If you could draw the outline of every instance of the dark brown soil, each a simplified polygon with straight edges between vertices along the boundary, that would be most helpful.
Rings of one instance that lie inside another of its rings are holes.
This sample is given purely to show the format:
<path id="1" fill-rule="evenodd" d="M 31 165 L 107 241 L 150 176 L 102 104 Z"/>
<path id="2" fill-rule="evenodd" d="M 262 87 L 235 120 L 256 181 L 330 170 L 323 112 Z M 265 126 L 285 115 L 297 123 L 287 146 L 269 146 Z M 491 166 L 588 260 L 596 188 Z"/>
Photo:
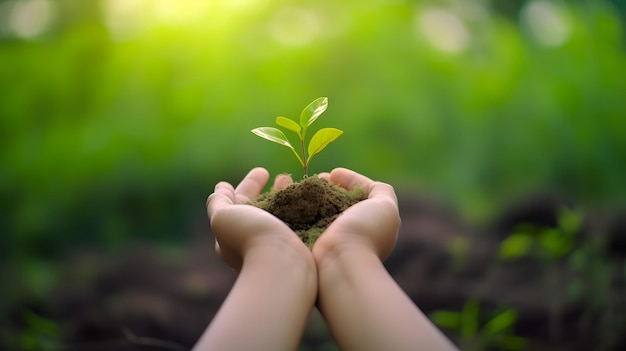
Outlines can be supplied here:
<path id="1" fill-rule="evenodd" d="M 366 195 L 363 189 L 357 188 L 349 191 L 335 184 L 329 182 L 314 175 L 280 190 L 274 190 L 261 195 L 259 199 L 251 204 L 270 212 L 284 222 L 302 238 L 303 242 L 310 247 L 324 230 L 345 210 L 354 204 L 365 199 Z"/>

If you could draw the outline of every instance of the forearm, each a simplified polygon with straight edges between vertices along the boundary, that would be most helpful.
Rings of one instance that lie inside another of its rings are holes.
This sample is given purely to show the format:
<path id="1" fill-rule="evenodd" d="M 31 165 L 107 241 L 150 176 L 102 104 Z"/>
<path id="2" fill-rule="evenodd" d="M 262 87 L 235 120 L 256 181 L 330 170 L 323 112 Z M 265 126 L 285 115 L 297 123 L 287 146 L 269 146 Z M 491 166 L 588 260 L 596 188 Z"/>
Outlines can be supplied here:
<path id="1" fill-rule="evenodd" d="M 194 349 L 201 350 L 289 350 L 296 349 L 315 300 L 316 288 L 316 275 L 314 263 L 308 263 L 296 252 L 285 250 L 267 250 L 262 248 L 247 254 L 240 273 L 231 291 L 209 327 Z"/>
<path id="2" fill-rule="evenodd" d="M 456 349 L 423 314 L 400 288 L 387 272 L 377 256 L 369 251 L 356 249 L 327 255 L 324 261 L 318 263 L 319 298 L 318 305 L 341 349 L 346 350 L 451 350 Z"/>

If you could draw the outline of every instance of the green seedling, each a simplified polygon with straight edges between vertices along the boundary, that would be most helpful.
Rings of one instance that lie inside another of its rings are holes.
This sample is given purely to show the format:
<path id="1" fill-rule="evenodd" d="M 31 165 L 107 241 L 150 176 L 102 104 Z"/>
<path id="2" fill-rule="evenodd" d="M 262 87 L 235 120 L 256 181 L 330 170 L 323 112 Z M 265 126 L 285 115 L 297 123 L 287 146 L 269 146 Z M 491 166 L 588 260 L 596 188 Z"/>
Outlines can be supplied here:
<path id="1" fill-rule="evenodd" d="M 333 141 L 337 139 L 344 131 L 334 128 L 322 128 L 315 133 L 308 144 L 308 148 L 305 151 L 305 144 L 307 128 L 327 109 L 328 103 L 328 98 L 324 97 L 320 97 L 309 104 L 301 113 L 299 123 L 289 118 L 280 116 L 276 118 L 276 124 L 289 130 L 297 134 L 300 144 L 302 157 L 298 153 L 281 130 L 273 127 L 261 127 L 250 130 L 255 134 L 265 139 L 290 148 L 300 163 L 303 168 L 304 173 L 304 177 L 308 177 L 308 171 L 310 162 L 314 155 L 320 152 Z"/>

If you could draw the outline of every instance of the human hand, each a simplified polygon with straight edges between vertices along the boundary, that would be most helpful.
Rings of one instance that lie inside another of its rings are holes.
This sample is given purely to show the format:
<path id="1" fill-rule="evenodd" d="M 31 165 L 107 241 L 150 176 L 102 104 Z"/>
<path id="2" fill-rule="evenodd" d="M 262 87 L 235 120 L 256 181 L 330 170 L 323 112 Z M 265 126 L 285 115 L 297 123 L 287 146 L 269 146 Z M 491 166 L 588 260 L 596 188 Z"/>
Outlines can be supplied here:
<path id="1" fill-rule="evenodd" d="M 227 298 L 196 345 L 193 350 L 287 350 L 296 349 L 316 299 L 317 287 L 317 274 L 315 262 L 309 249 L 289 227 L 270 213 L 246 203 L 257 198 L 269 179 L 268 171 L 259 167 L 250 171 L 236 188 L 225 182 L 218 183 L 207 201 L 207 212 L 216 241 L 216 253 L 239 274 Z M 274 184 L 274 188 L 283 188 L 290 180 L 287 176 L 278 176 Z"/>
<path id="2" fill-rule="evenodd" d="M 344 250 L 364 249 L 375 253 L 381 261 L 388 257 L 395 245 L 400 223 L 397 199 L 392 186 L 381 182 L 376 182 L 356 172 L 343 168 L 338 168 L 329 173 L 321 173 L 320 177 L 337 184 L 349 190 L 357 186 L 361 187 L 368 193 L 368 198 L 352 206 L 343 212 L 324 232 L 317 240 L 313 246 L 312 253 L 318 265 L 329 253 L 340 253 Z"/>
<path id="3" fill-rule="evenodd" d="M 257 198 L 269 179 L 269 173 L 264 168 L 253 168 L 235 188 L 227 182 L 221 182 L 216 185 L 214 193 L 207 198 L 207 211 L 213 233 L 215 237 L 215 250 L 222 260 L 238 272 L 240 271 L 246 254 L 254 249 L 261 249 L 276 250 L 283 253 L 293 250 L 310 257 L 310 252 L 294 232 L 284 223 L 276 217 L 263 210 L 246 203 Z M 278 176 L 274 184 L 275 189 L 285 187 L 291 181 L 282 176 Z"/>
<path id="4" fill-rule="evenodd" d="M 444 350 L 457 351 L 456 347 L 438 330 L 402 290 L 385 269 L 382 262 L 391 252 L 395 244 L 400 222 L 397 199 L 394 190 L 390 185 L 372 180 L 348 169 L 339 168 L 320 176 L 349 190 L 358 185 L 363 186 L 368 198 L 350 207 L 341 214 L 316 241 L 313 247 L 313 254 L 317 265 L 318 281 L 317 307 L 324 317 L 339 348 L 349 350 L 411 350 L 418 345 L 425 350 Z"/>

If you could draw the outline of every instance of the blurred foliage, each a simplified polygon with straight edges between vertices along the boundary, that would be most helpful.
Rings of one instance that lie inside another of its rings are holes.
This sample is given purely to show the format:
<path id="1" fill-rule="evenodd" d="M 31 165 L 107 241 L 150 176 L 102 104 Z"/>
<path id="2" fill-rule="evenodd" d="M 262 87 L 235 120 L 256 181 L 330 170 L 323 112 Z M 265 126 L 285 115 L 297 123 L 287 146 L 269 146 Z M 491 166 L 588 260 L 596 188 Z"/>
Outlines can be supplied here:
<path id="1" fill-rule="evenodd" d="M 342 165 L 395 185 L 399 189 L 425 191 L 443 196 L 472 218 L 488 218 L 501 203 L 523 192 L 548 189 L 568 194 L 581 203 L 616 205 L 626 196 L 626 140 L 624 133 L 626 58 L 624 51 L 623 5 L 608 1 L 453 1 L 360 0 L 346 1 L 231 0 L 211 1 L 124 0 L 90 1 L 64 0 L 1 0 L 0 15 L 0 256 L 21 263 L 40 256 L 35 265 L 46 266 L 46 260 L 75 245 L 97 245 L 113 249 L 135 238 L 178 241 L 203 216 L 205 199 L 218 180 L 238 181 L 252 166 L 265 166 L 274 174 L 281 172 L 300 174 L 299 165 L 276 145 L 267 144 L 250 134 L 251 129 L 279 115 L 297 116 L 304 104 L 319 96 L 329 96 L 330 105 L 319 127 L 331 125 L 345 131 L 343 138 L 317 157 L 312 174 Z M 26 285 L 49 286 L 35 273 Z"/>
<path id="2" fill-rule="evenodd" d="M 510 309 L 506 309 L 497 313 L 489 312 L 490 313 L 481 312 L 479 302 L 473 299 L 468 299 L 460 312 L 443 310 L 438 310 L 431 313 L 429 317 L 437 326 L 455 332 L 453 336 L 463 350 L 524 350 L 528 349 L 527 342 L 525 338 L 515 335 L 514 330 L 518 318 L 516 310 Z"/>
<path id="3" fill-rule="evenodd" d="M 21 334 L 2 334 L 3 344 L 28 349 L 57 349 L 60 341 L 59 327 L 43 313 L 28 310 L 11 318 L 13 302 L 45 300 L 60 278 L 55 260 L 72 247 L 88 244 L 112 251 L 137 239 L 179 243 L 194 231 L 204 214 L 204 201 L 219 180 L 237 181 L 253 166 L 265 166 L 273 173 L 301 174 L 300 167 L 286 152 L 253 136 L 249 130 L 280 115 L 297 116 L 306 103 L 319 96 L 329 96 L 329 107 L 319 126 L 344 129 L 344 136 L 316 158 L 311 174 L 343 165 L 395 185 L 398 190 L 429 192 L 446 199 L 472 219 L 489 219 L 503 203 L 524 192 L 549 190 L 566 194 L 582 205 L 617 206 L 626 197 L 625 79 L 624 24 L 626 5 L 620 0 L 316 0 L 213 0 L 0 0 L 0 283 L 4 288 L 0 316 L 23 326 Z M 556 260 L 565 255 L 580 278 L 566 286 L 571 299 L 592 296 L 592 310 L 604 313 L 599 328 L 616 321 L 608 287 L 612 270 L 595 244 L 572 248 L 573 235 L 578 232 L 579 214 L 563 212 L 557 228 L 521 228 L 504 242 L 500 254 L 512 260 L 538 251 Z M 469 301 L 462 313 L 440 311 L 441 322 L 459 330 L 467 339 L 506 343 L 513 350 L 522 341 L 512 333 L 517 318 L 513 309 L 480 318 L 477 302 Z M 450 243 L 462 267 L 468 242 Z"/>
<path id="4" fill-rule="evenodd" d="M 57 326 L 54 322 L 41 317 L 30 311 L 26 311 L 24 314 L 24 320 L 27 326 L 26 331 L 21 336 L 21 345 L 20 349 L 25 350 L 37 350 L 41 351 L 46 350 L 61 350 L 60 333 Z"/>
<path id="5" fill-rule="evenodd" d="M 580 210 L 572 210 L 567 208 L 563 208 L 558 212 L 557 225 L 555 228 L 547 227 L 538 228 L 532 224 L 524 223 L 518 224 L 516 230 L 507 237 L 500 245 L 498 255 L 499 259 L 505 260 L 513 260 L 528 256 L 535 256 L 547 262 L 553 261 L 557 261 L 572 251 L 578 238 L 584 216 Z"/>

